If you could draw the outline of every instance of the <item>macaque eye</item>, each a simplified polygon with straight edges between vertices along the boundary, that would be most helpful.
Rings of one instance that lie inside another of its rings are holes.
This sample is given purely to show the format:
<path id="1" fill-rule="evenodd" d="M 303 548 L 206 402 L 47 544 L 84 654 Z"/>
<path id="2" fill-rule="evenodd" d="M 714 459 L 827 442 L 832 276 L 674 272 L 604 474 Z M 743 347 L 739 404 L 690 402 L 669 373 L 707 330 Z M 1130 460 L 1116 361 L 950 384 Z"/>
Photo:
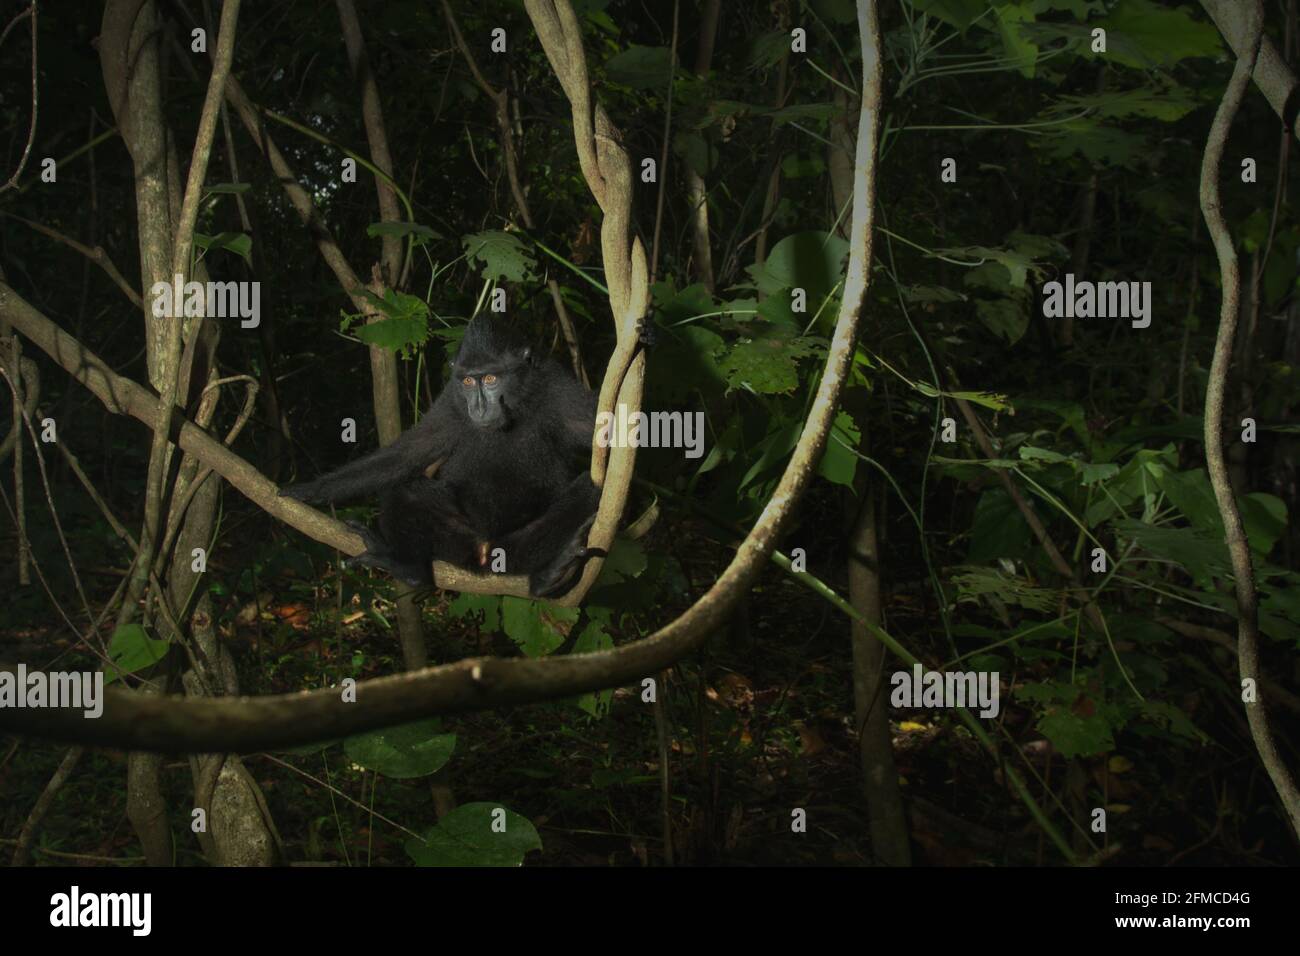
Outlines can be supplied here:
<path id="1" fill-rule="evenodd" d="M 461 380 L 464 387 L 469 388 L 474 386 L 475 382 L 474 378 L 471 376 L 467 376 Z"/>
<path id="2" fill-rule="evenodd" d="M 494 385 L 497 381 L 497 376 L 489 373 L 483 376 L 483 384 L 487 386 Z"/>

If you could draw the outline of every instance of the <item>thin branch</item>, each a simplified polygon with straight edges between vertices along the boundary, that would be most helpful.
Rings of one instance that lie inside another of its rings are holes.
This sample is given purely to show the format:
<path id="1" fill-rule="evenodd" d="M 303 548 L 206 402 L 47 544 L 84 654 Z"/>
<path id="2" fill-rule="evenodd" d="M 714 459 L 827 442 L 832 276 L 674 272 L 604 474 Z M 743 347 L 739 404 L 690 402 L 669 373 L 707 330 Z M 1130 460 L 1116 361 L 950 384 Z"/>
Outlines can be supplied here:
<path id="1" fill-rule="evenodd" d="M 54 802 L 56 796 L 71 776 L 84 751 L 81 746 L 73 746 L 68 749 L 58 767 L 50 778 L 29 814 L 18 837 L 11 864 L 13 866 L 26 866 L 30 860 L 31 850 L 40 826 Z"/>
<path id="2" fill-rule="evenodd" d="M 30 18 L 31 34 L 31 69 L 30 73 L 31 93 L 31 115 L 28 136 L 17 167 L 6 183 L 0 187 L 0 193 L 18 187 L 18 181 L 29 158 L 33 146 L 37 126 L 39 99 L 38 68 L 38 9 L 36 0 L 32 0 L 27 10 L 21 12 L 12 19 L 0 36 L 0 47 L 10 31 L 25 17 Z"/>
<path id="3" fill-rule="evenodd" d="M 666 108 L 659 166 L 657 171 L 658 185 L 656 204 L 656 213 L 650 264 L 650 280 L 653 285 L 658 276 L 658 266 L 669 153 L 669 144 L 670 140 L 679 25 L 679 0 L 674 0 L 670 56 L 670 65 L 668 85 L 666 95 Z M 667 851 L 671 857 L 671 848 Z"/>
<path id="4" fill-rule="evenodd" d="M 1232 565 L 1237 606 L 1239 670 L 1245 699 L 1247 683 L 1255 687 L 1255 697 L 1245 700 L 1248 723 L 1259 755 L 1296 832 L 1300 836 L 1300 791 L 1277 749 L 1264 706 L 1258 647 L 1258 600 L 1249 545 L 1227 469 L 1223 448 L 1224 398 L 1240 310 L 1240 269 L 1231 233 L 1223 214 L 1219 184 L 1220 168 L 1231 125 L 1242 102 L 1254 70 L 1263 33 L 1262 6 L 1258 0 L 1248 0 L 1239 7 L 1250 21 L 1248 43 L 1239 55 L 1210 130 L 1201 168 L 1200 204 L 1217 256 L 1221 277 L 1222 299 L 1218 331 L 1206 389 L 1204 423 L 1207 468 L 1224 526 L 1226 542 Z"/>
<path id="5" fill-rule="evenodd" d="M 0 212 L 0 215 L 6 216 L 24 224 L 30 228 L 75 250 L 100 267 L 128 298 L 136 309 L 143 310 L 144 303 L 140 293 L 135 290 L 119 271 L 101 246 L 90 247 L 60 232 L 44 225 L 7 212 Z"/>

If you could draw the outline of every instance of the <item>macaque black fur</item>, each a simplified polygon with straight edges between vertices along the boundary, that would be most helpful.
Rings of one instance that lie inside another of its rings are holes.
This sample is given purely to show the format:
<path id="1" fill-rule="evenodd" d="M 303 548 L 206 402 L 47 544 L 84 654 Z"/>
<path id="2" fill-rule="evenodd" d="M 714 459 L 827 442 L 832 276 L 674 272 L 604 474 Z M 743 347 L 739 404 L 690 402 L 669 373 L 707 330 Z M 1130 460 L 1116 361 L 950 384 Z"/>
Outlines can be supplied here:
<path id="1" fill-rule="evenodd" d="M 382 504 L 376 529 L 359 528 L 368 550 L 350 562 L 383 569 L 412 586 L 431 584 L 431 564 L 436 558 L 468 569 L 489 570 L 494 549 L 504 548 L 506 574 L 528 574 L 533 596 L 552 597 L 565 591 L 587 558 L 603 553 L 585 546 L 601 495 L 589 477 L 589 457 L 595 422 L 595 396 L 552 360 L 535 358 L 501 317 L 484 314 L 471 320 L 452 366 L 453 375 L 424 417 L 395 442 L 315 480 L 283 488 L 279 493 L 309 503 L 337 502 L 379 494 Z"/>

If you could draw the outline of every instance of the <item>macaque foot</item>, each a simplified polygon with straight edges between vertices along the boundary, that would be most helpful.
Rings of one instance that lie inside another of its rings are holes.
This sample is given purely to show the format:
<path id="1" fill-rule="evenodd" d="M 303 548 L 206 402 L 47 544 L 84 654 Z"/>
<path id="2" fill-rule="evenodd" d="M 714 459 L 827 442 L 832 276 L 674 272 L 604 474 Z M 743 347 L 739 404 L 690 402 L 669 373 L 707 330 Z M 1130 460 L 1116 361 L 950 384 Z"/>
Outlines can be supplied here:
<path id="1" fill-rule="evenodd" d="M 529 590 L 535 598 L 551 598 L 559 596 L 571 585 L 573 577 L 578 573 L 589 558 L 608 556 L 604 549 L 587 547 L 586 541 L 595 516 L 583 524 L 547 567 L 531 575 Z"/>
<path id="2" fill-rule="evenodd" d="M 361 537 L 367 549 L 361 554 L 344 559 L 342 565 L 346 568 L 368 567 L 387 572 L 395 579 L 411 587 L 419 587 L 432 583 L 431 569 L 415 564 L 401 561 L 389 553 L 385 545 L 370 528 L 356 521 L 348 520 L 344 524 Z"/>
<path id="3" fill-rule="evenodd" d="M 351 568 L 367 567 L 387 572 L 396 580 L 411 587 L 421 587 L 432 583 L 431 570 L 412 564 L 401 562 L 386 554 L 367 551 L 360 555 L 347 558 L 342 562 L 344 567 Z"/>

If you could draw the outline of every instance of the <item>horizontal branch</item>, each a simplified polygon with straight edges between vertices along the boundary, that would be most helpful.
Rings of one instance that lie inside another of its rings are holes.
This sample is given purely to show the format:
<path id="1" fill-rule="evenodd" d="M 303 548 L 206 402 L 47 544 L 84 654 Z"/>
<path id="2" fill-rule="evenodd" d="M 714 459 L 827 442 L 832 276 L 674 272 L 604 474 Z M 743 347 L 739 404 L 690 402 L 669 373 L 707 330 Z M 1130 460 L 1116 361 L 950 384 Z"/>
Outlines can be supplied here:
<path id="1" fill-rule="evenodd" d="M 133 380 L 117 374 L 102 360 L 19 296 L 9 285 L 0 282 L 0 315 L 95 395 L 115 414 L 129 415 L 151 428 L 158 417 L 158 398 Z M 171 440 L 222 476 L 237 490 L 266 512 L 316 540 L 352 556 L 365 550 L 364 541 L 342 523 L 294 499 L 278 497 L 278 488 L 257 469 L 207 433 L 183 418 L 178 409 L 173 415 L 169 432 Z"/>

